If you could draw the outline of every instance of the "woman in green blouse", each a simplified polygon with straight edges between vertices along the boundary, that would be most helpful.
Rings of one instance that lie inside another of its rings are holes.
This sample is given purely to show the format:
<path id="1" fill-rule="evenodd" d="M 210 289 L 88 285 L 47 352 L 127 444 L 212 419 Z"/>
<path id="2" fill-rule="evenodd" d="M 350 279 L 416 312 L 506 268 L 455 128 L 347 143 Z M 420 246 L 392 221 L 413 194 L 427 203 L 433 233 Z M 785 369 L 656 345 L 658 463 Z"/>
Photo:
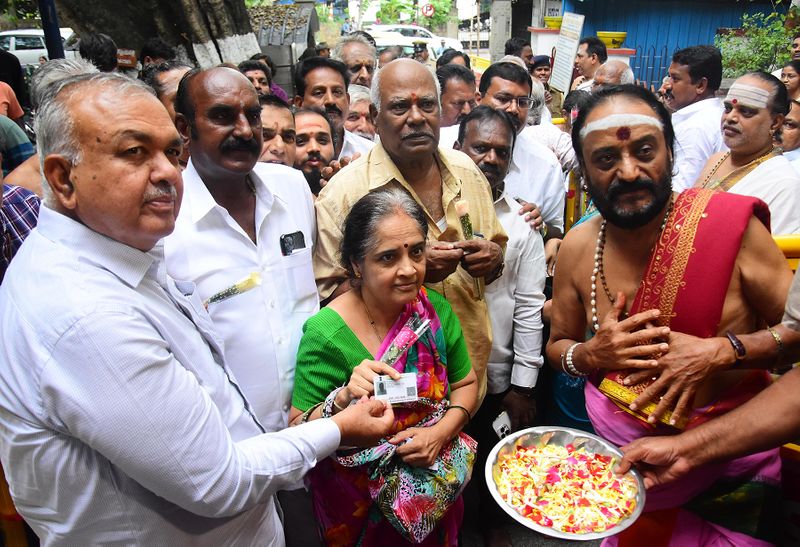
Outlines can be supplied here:
<path id="1" fill-rule="evenodd" d="M 443 448 L 451 447 L 477 407 L 477 384 L 457 317 L 442 296 L 421 286 L 425 277 L 427 223 L 421 207 L 402 189 L 385 188 L 367 194 L 354 205 L 346 219 L 341 249 L 341 263 L 348 273 L 352 289 L 338 297 L 306 322 L 298 353 L 291 416 L 293 423 L 321 416 L 325 405 L 333 414 L 364 397 L 374 396 L 373 381 L 378 374 L 397 379 L 401 373 L 416 372 L 418 397 L 438 404 L 440 419 L 427 427 L 414 427 L 430 416 L 413 405 L 395 407 L 394 435 L 387 442 L 397 447 L 394 455 L 410 466 L 432 467 Z M 401 545 L 409 543 L 384 517 L 370 495 L 368 466 L 345 467 L 332 457 L 318 464 L 309 476 L 315 511 L 325 541 L 330 545 Z M 391 366 L 377 360 L 410 320 L 430 320 L 430 328 Z M 456 545 L 464 504 L 458 496 L 422 545 Z M 416 515 L 400 515 L 413 521 Z"/>

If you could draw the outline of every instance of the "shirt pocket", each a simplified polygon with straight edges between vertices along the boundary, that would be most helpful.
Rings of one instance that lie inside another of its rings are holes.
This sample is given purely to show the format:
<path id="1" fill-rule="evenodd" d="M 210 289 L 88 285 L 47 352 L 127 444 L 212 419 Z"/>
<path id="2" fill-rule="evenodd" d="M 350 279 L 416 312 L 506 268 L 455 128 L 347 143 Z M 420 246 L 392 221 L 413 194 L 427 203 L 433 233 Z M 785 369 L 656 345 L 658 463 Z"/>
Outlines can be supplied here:
<path id="1" fill-rule="evenodd" d="M 318 296 L 312 264 L 312 253 L 310 248 L 297 250 L 286 256 L 282 257 L 281 263 L 288 288 L 295 304 L 294 309 L 298 311 L 314 311 L 318 306 Z"/>

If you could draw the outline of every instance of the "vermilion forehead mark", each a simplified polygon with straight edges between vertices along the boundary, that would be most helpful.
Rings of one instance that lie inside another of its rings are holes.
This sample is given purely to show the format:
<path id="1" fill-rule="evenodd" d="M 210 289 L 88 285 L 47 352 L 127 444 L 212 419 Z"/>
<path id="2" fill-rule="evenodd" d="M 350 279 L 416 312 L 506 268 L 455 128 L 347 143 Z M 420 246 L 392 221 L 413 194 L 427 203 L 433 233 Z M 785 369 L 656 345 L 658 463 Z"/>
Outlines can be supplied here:
<path id="1" fill-rule="evenodd" d="M 418 97 L 418 95 L 414 92 L 412 92 L 411 95 L 412 101 L 416 101 Z"/>
<path id="2" fill-rule="evenodd" d="M 736 104 L 738 103 L 738 100 L 734 98 L 734 99 L 731 100 L 731 103 L 735 105 Z"/>
<path id="3" fill-rule="evenodd" d="M 616 133 L 617 138 L 624 141 L 630 139 L 631 133 L 631 131 L 629 127 L 624 126 L 619 128 Z"/>
<path id="4" fill-rule="evenodd" d="M 409 246 L 408 242 L 407 244 L 406 242 L 404 245 L 404 248 L 408 248 Z"/>

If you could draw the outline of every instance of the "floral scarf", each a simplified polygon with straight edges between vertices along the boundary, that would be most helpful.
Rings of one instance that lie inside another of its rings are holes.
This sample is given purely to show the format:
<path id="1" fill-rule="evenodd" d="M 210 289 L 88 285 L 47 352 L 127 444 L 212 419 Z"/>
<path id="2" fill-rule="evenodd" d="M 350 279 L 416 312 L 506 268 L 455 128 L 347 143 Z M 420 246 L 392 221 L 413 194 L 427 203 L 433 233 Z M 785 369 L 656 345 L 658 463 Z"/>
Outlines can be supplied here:
<path id="1" fill-rule="evenodd" d="M 307 476 L 307 483 L 311 490 L 315 515 L 321 528 L 325 543 L 330 546 L 373 545 L 391 546 L 409 544 L 382 515 L 373 502 L 368 487 L 369 477 L 368 466 L 346 467 L 339 464 L 333 456 L 318 463 Z M 420 338 L 392 367 L 401 372 L 416 372 L 418 397 L 438 402 L 449 396 L 446 344 L 440 321 L 427 296 L 425 288 L 421 288 L 416 300 L 406 305 L 381 344 L 376 355 L 382 355 L 411 316 L 416 313 L 422 320 L 430 319 L 430 326 Z M 458 529 L 463 515 L 463 501 L 459 498 L 432 533 L 420 545 L 458 545 Z M 414 426 L 429 416 L 418 409 L 419 405 L 395 406 L 395 423 L 392 429 L 392 434 Z"/>

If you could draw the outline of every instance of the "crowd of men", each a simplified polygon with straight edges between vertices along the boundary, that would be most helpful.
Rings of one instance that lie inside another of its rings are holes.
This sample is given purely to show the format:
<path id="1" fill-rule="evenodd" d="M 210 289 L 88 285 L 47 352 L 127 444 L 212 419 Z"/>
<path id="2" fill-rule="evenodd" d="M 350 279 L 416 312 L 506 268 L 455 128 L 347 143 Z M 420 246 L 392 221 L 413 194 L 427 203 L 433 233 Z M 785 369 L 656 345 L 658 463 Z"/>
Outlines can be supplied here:
<path id="1" fill-rule="evenodd" d="M 550 87 L 551 57 L 534 54 L 526 40 L 509 39 L 504 56 L 476 78 L 464 53 L 446 51 L 433 68 L 426 58 L 402 58 L 402 50 L 378 51 L 368 34 L 358 31 L 310 52 L 292 68 L 292 96 L 276 83 L 276 67 L 266 55 L 202 70 L 176 60 L 173 48 L 157 39 L 143 47 L 141 79 L 115 74 L 106 37 L 88 38 L 82 60 L 50 60 L 34 74 L 32 89 L 37 145 L 8 172 L 3 194 L 3 246 L 0 299 L 0 455 L 15 505 L 44 544 L 309 544 L 318 541 L 301 477 L 340 446 L 369 446 L 389 432 L 392 408 L 374 400 L 353 406 L 333 417 L 287 429 L 297 349 L 305 321 L 350 285 L 338 259 L 344 219 L 358 198 L 384 185 L 405 189 L 424 209 L 429 227 L 425 285 L 445 296 L 461 322 L 483 403 L 467 429 L 479 442 L 479 466 L 497 439 L 491 423 L 504 409 L 514 430 L 541 423 L 579 427 L 631 448 L 626 462 L 648 465 L 648 484 L 677 479 L 620 542 L 662 536 L 682 546 L 720 537 L 736 545 L 777 539 L 761 525 L 723 521 L 685 508 L 707 500 L 722 479 L 739 481 L 727 497 L 735 503 L 754 482 L 776 485 L 777 445 L 800 430 L 792 421 L 759 444 L 732 436 L 731 447 L 704 459 L 696 439 L 726 439 L 736 425 L 724 413 L 739 406 L 796 405 L 786 394 L 765 403 L 769 368 L 796 355 L 799 287 L 796 283 L 783 321 L 793 276 L 771 236 L 800 233 L 800 174 L 784 153 L 799 148 L 800 119 L 779 79 L 762 72 L 741 75 L 723 94 L 721 52 L 705 44 L 677 50 L 658 94 L 636 85 L 627 63 L 608 59 L 605 45 L 594 36 L 580 41 L 571 91 Z M 491 545 L 509 544 L 479 471 L 470 510 Z M 565 205 L 570 176 L 579 178 L 591 202 L 584 220 L 566 232 Z M 638 440 L 654 434 L 674 435 L 688 424 L 679 457 L 669 451 L 670 439 Z M 456 202 L 466 200 L 476 238 L 464 239 Z M 566 132 L 551 122 L 563 117 Z"/>

